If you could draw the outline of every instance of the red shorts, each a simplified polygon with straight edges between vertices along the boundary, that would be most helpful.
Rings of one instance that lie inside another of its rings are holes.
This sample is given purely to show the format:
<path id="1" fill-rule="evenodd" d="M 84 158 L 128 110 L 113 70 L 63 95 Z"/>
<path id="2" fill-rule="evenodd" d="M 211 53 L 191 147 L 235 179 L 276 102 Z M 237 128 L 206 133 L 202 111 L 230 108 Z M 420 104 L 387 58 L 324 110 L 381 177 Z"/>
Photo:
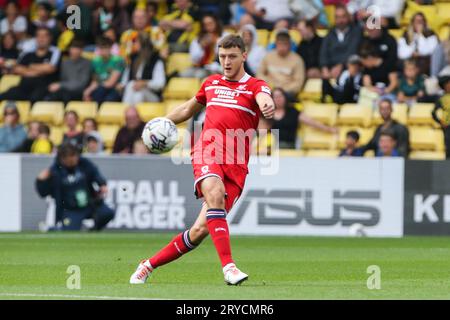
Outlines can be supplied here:
<path id="1" fill-rule="evenodd" d="M 240 165 L 226 164 L 221 165 L 212 163 L 214 164 L 193 164 L 193 169 L 195 181 L 194 184 L 194 190 L 198 199 L 203 197 L 200 186 L 203 179 L 211 176 L 215 176 L 221 179 L 225 187 L 225 208 L 228 213 L 240 196 L 244 187 L 245 181 L 247 174 L 247 170 Z"/>

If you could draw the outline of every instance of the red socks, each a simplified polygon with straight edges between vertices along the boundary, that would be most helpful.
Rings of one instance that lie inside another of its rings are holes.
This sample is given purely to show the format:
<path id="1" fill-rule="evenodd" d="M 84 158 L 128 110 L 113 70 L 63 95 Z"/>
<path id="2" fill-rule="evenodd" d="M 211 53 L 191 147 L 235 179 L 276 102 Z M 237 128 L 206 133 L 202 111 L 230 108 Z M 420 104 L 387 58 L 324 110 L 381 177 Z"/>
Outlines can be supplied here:
<path id="1" fill-rule="evenodd" d="M 196 247 L 191 241 L 189 238 L 189 229 L 175 236 L 169 244 L 152 257 L 148 259 L 153 269 L 168 263 L 180 257 L 184 254 L 192 250 Z"/>
<path id="2" fill-rule="evenodd" d="M 232 260 L 230 241 L 228 226 L 226 219 L 226 213 L 224 209 L 208 209 L 206 215 L 207 219 L 207 223 L 208 229 L 222 264 L 222 267 L 230 263 L 234 263 L 233 258 Z"/>

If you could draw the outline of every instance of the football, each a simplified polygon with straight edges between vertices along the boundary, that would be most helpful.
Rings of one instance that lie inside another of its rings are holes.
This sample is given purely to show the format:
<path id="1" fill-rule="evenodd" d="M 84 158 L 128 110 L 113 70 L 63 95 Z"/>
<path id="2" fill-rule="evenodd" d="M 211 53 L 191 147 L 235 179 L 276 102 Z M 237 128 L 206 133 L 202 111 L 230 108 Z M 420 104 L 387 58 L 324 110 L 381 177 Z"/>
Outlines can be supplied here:
<path id="1" fill-rule="evenodd" d="M 168 152 L 177 144 L 178 140 L 178 130 L 174 122 L 167 118 L 163 117 L 157 117 L 147 122 L 144 128 L 141 136 L 144 143 L 152 153 L 158 154 Z"/>

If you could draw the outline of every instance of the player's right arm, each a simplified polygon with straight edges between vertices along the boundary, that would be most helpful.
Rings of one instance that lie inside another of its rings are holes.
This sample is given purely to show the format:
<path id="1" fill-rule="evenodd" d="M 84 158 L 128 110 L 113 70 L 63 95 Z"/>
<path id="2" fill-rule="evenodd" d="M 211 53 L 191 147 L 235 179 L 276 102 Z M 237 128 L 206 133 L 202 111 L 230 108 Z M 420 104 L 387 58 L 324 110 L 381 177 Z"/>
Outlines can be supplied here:
<path id="1" fill-rule="evenodd" d="M 204 106 L 197 101 L 196 97 L 194 97 L 180 105 L 172 110 L 166 117 L 171 120 L 176 124 L 182 123 L 183 122 L 189 119 L 194 115 L 200 111 Z"/>

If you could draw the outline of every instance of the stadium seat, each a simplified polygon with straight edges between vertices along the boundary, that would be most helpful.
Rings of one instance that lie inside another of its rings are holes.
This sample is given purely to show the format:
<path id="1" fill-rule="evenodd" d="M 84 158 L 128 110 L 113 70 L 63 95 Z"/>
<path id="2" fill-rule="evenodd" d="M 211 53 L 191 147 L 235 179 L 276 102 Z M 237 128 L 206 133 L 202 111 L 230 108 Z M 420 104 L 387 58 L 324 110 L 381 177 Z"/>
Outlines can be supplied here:
<path id="1" fill-rule="evenodd" d="M 167 69 L 166 71 L 168 75 L 170 75 L 175 72 L 181 72 L 192 66 L 192 62 L 191 57 L 189 53 L 179 53 L 175 52 L 177 53 L 173 53 L 168 57 L 167 64 Z"/>
<path id="2" fill-rule="evenodd" d="M 314 149 L 310 150 L 307 150 L 305 153 L 305 157 L 309 157 L 326 158 L 335 158 L 339 156 L 339 150 L 327 150 Z"/>
<path id="3" fill-rule="evenodd" d="M 316 129 L 307 127 L 302 130 L 301 133 L 300 138 L 302 142 L 302 150 L 317 149 L 323 149 L 332 150 L 336 149 L 337 145 L 337 139 L 336 135 L 326 132 L 321 131 Z"/>
<path id="4" fill-rule="evenodd" d="M 445 25 L 440 28 L 439 31 L 439 37 L 440 41 L 444 41 L 449 39 L 450 37 L 450 23 L 449 25 Z"/>
<path id="5" fill-rule="evenodd" d="M 257 40 L 258 44 L 264 48 L 266 48 L 269 42 L 269 37 L 270 33 L 268 30 L 264 29 L 257 29 Z"/>
<path id="6" fill-rule="evenodd" d="M 120 128 L 120 125 L 106 125 L 104 124 L 99 126 L 99 132 L 102 138 L 106 149 L 109 149 L 113 147 L 116 136 Z"/>
<path id="7" fill-rule="evenodd" d="M 341 126 L 343 127 L 339 127 L 339 136 L 338 145 L 339 149 L 344 148 L 345 146 L 345 142 L 347 133 L 352 130 L 352 131 L 356 131 L 360 134 L 359 146 L 365 145 L 366 144 L 370 141 L 373 136 L 375 129 L 374 127 L 370 128 L 364 128 L 353 126 Z"/>
<path id="8" fill-rule="evenodd" d="M 175 77 L 170 80 L 165 89 L 163 94 L 164 100 L 169 99 L 190 99 L 195 96 L 200 87 L 200 79 L 196 78 L 187 78 Z"/>
<path id="9" fill-rule="evenodd" d="M 305 155 L 305 151 L 296 149 L 279 149 L 279 156 L 284 157 L 302 157 Z"/>
<path id="10" fill-rule="evenodd" d="M 299 100 L 304 101 L 310 100 L 315 101 L 319 100 L 321 98 L 322 90 L 322 80 L 320 79 L 308 79 L 305 84 L 304 88 L 303 89 L 299 94 L 298 96 Z"/>
<path id="11" fill-rule="evenodd" d="M 289 29 L 289 34 L 292 40 L 295 44 L 299 44 L 302 38 L 301 39 L 301 35 L 299 31 L 295 29 L 291 29 L 290 31 Z"/>
<path id="12" fill-rule="evenodd" d="M 428 125 L 432 126 L 434 123 L 431 113 L 434 107 L 434 103 L 417 103 L 413 105 L 410 108 L 408 119 L 408 125 Z"/>
<path id="13" fill-rule="evenodd" d="M 369 150 L 365 152 L 364 157 L 369 158 L 371 158 L 375 157 L 375 153 L 374 150 Z"/>
<path id="14" fill-rule="evenodd" d="M 435 5 L 439 16 L 441 18 L 448 22 L 450 21 L 450 3 L 448 2 L 446 3 L 438 3 Z"/>
<path id="15" fill-rule="evenodd" d="M 309 102 L 305 102 L 303 110 L 304 114 L 314 119 L 330 126 L 334 126 L 336 123 L 338 110 L 338 106 L 334 103 L 322 104 L 313 103 Z"/>
<path id="16" fill-rule="evenodd" d="M 427 20 L 429 27 L 435 31 L 437 31 L 442 24 L 446 21 L 446 17 L 439 15 L 438 10 L 436 5 L 420 5 L 414 2 L 408 2 L 408 6 L 403 15 L 401 22 L 401 24 L 405 26 L 409 24 L 412 17 L 415 13 L 420 12 L 424 14 Z"/>
<path id="17" fill-rule="evenodd" d="M 303 103 L 294 103 L 294 105 L 293 105 L 296 110 L 300 112 L 303 111 L 304 105 Z"/>
<path id="18" fill-rule="evenodd" d="M 338 124 L 343 125 L 354 125 L 366 127 L 370 127 L 372 116 L 373 110 L 372 112 L 372 107 L 368 106 L 361 106 L 354 104 L 345 104 L 341 106 L 340 111 L 338 117 Z"/>
<path id="19" fill-rule="evenodd" d="M 124 112 L 127 107 L 126 104 L 119 102 L 103 102 L 101 106 L 97 115 L 97 120 L 99 124 L 113 124 L 120 125 L 124 124 L 125 120 Z"/>
<path id="20" fill-rule="evenodd" d="M 64 106 L 63 102 L 39 101 L 41 102 L 35 102 L 31 110 L 30 115 L 31 120 L 41 121 L 46 123 L 50 125 L 54 125 L 57 126 L 62 124 L 64 115 Z"/>
<path id="21" fill-rule="evenodd" d="M 443 134 L 441 130 L 437 130 L 429 127 L 421 126 L 419 127 L 411 126 L 409 127 L 410 137 L 410 144 L 413 151 L 419 150 L 438 151 L 443 151 L 445 147 L 444 146 L 444 139 Z"/>
<path id="22" fill-rule="evenodd" d="M 3 75 L 0 80 L 0 93 L 2 93 L 6 91 L 10 88 L 18 85 L 21 79 L 21 76 L 18 75 L 6 74 L 7 75 Z"/>
<path id="23" fill-rule="evenodd" d="M 162 103 L 143 102 L 138 104 L 137 104 L 136 108 L 137 108 L 139 114 L 142 120 L 146 122 L 152 119 L 157 117 L 161 117 L 165 115 L 165 105 L 166 104 Z"/>
<path id="24" fill-rule="evenodd" d="M 395 104 L 394 103 L 393 108 L 392 118 L 405 125 L 407 124 L 408 116 L 408 106 L 405 104 Z M 373 112 L 372 121 L 372 125 L 376 126 L 380 125 L 383 121 L 380 115 L 379 110 L 378 108 L 375 108 Z"/>
<path id="25" fill-rule="evenodd" d="M 414 160 L 445 160 L 446 156 L 444 151 L 412 151 L 409 155 L 409 159 Z"/>
<path id="26" fill-rule="evenodd" d="M 87 118 L 96 118 L 97 114 L 98 105 L 97 102 L 79 101 L 70 101 L 66 106 L 66 111 L 72 110 L 76 112 L 80 118 L 80 122 Z"/>
<path id="27" fill-rule="evenodd" d="M 61 144 L 63 139 L 64 132 L 64 128 L 60 126 L 52 126 L 54 127 L 50 127 L 50 139 L 54 145 L 55 146 L 57 146 Z"/>
<path id="28" fill-rule="evenodd" d="M 28 122 L 31 105 L 30 101 L 15 101 L 17 107 L 20 115 L 20 123 L 24 123 Z M 2 123 L 4 119 L 3 118 L 3 114 L 4 106 L 6 105 L 7 101 L 5 100 L 0 103 L 0 122 Z"/>

